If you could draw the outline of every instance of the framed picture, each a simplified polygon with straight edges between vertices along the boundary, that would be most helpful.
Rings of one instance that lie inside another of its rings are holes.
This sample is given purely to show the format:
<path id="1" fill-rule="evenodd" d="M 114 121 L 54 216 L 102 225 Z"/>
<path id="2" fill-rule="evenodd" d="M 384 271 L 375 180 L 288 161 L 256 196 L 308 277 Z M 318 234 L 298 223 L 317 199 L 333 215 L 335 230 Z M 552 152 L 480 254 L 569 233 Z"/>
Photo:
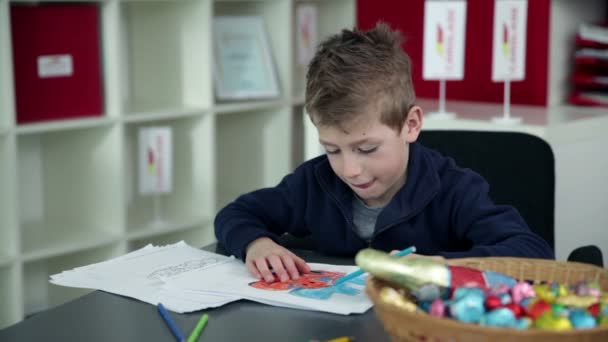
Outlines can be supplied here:
<path id="1" fill-rule="evenodd" d="M 214 72 L 216 96 L 218 100 L 237 100 L 275 98 L 280 96 L 279 84 L 267 34 L 263 19 L 255 16 L 221 16 L 214 18 L 213 28 L 215 68 Z"/>

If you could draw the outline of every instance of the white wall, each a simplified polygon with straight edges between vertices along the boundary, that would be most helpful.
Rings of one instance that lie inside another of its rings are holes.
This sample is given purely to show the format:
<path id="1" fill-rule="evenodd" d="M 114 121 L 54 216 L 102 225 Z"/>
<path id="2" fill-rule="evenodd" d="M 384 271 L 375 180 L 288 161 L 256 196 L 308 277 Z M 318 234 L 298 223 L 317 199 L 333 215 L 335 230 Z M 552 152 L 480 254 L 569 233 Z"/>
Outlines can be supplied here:
<path id="1" fill-rule="evenodd" d="M 608 134 L 608 114 L 606 116 L 558 126 L 549 131 L 548 139 L 551 143 L 554 151 L 556 162 L 556 188 L 555 219 L 556 255 L 558 259 L 565 260 L 572 250 L 583 245 L 594 244 L 602 249 L 604 260 L 604 265 L 608 265 Z"/>

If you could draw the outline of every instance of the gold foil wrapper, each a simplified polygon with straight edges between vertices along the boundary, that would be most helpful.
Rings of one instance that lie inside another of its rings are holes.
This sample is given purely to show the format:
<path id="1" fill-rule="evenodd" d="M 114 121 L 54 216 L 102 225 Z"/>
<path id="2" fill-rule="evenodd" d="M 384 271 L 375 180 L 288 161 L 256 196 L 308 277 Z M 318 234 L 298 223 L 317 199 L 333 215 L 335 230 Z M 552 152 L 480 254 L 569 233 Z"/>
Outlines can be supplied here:
<path id="1" fill-rule="evenodd" d="M 398 307 L 399 308 L 408 312 L 414 312 L 418 310 L 417 305 L 412 302 L 403 295 L 393 288 L 389 287 L 383 287 L 379 292 L 379 297 L 381 302 Z"/>
<path id="2" fill-rule="evenodd" d="M 358 253 L 355 260 L 357 265 L 367 272 L 378 278 L 397 284 L 401 285 L 415 292 L 421 289 L 424 285 L 431 284 L 438 286 L 441 290 L 449 287 L 449 268 L 442 262 L 432 258 L 411 256 L 412 257 L 394 257 L 387 253 L 373 249 L 364 249 Z"/>
<path id="3" fill-rule="evenodd" d="M 599 298 L 592 296 L 579 296 L 572 294 L 568 294 L 567 296 L 558 297 L 554 302 L 561 305 L 571 306 L 581 308 L 587 308 L 592 305 L 599 302 Z"/>

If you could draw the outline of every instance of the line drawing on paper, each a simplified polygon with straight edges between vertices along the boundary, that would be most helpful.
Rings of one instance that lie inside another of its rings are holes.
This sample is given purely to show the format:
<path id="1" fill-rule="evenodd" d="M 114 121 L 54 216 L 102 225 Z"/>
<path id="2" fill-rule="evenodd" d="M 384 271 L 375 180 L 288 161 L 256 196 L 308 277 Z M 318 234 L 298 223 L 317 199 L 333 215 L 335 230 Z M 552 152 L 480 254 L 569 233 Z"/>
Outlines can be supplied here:
<path id="1" fill-rule="evenodd" d="M 171 265 L 157 270 L 147 275 L 147 279 L 158 279 L 169 278 L 182 273 L 194 270 L 198 270 L 213 266 L 226 261 L 213 257 L 207 257 L 202 259 L 192 260 L 186 261 L 176 265 Z"/>

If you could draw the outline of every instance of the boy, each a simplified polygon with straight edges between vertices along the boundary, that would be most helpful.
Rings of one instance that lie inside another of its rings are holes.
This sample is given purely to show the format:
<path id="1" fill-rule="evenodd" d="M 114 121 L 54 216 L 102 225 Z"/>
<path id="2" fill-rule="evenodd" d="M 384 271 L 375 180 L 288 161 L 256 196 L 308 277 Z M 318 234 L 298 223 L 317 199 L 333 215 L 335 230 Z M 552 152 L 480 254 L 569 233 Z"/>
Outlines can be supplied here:
<path id="1" fill-rule="evenodd" d="M 506 256 L 553 258 L 553 252 L 546 242 L 531 232 L 516 210 L 511 207 L 495 205 L 488 196 L 488 185 L 484 179 L 470 170 L 459 168 L 454 161 L 416 143 L 422 124 L 423 110 L 416 105 L 410 70 L 410 59 L 401 48 L 401 36 L 383 23 L 366 32 L 345 30 L 322 43 L 309 67 L 306 90 L 306 108 L 327 154 L 307 161 L 286 177 L 276 187 L 263 189 L 243 195 L 219 211 L 215 221 L 215 230 L 218 240 L 229 252 L 245 261 L 250 273 L 271 283 L 274 272 L 281 281 L 298 278 L 299 274 L 311 271 L 305 261 L 275 242 L 285 232 L 299 237 L 310 236 L 320 252 L 335 255 L 352 256 L 362 248 L 371 247 L 387 251 L 396 250 L 415 245 L 419 254 L 447 257 Z"/>

